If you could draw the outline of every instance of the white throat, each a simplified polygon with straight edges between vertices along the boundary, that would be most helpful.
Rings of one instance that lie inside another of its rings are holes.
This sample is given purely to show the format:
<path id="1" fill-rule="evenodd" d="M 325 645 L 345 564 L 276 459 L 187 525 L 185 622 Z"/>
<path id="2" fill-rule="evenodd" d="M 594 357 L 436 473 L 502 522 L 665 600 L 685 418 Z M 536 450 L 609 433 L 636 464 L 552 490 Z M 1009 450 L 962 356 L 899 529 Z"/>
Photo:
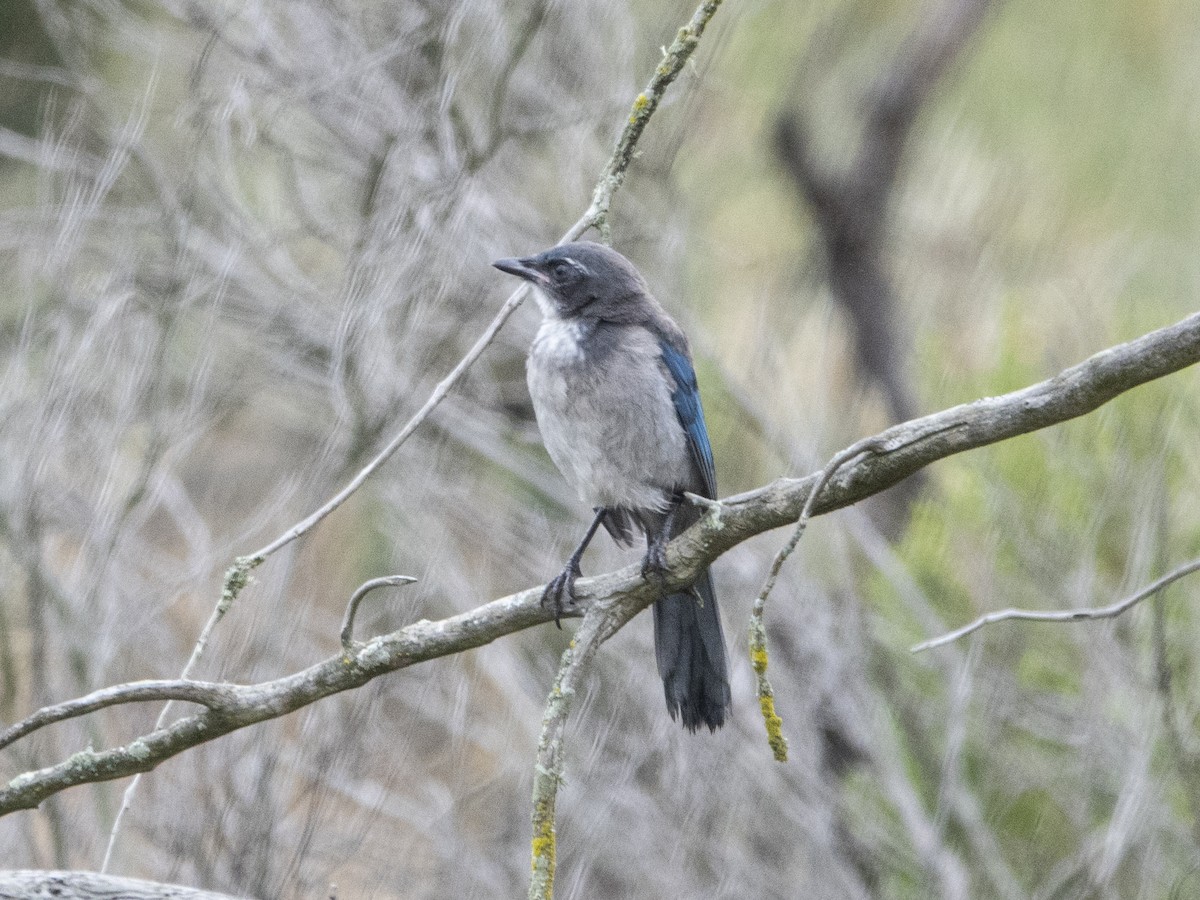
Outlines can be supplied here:
<path id="1" fill-rule="evenodd" d="M 533 285 L 533 294 L 536 302 L 544 317 L 548 320 L 553 319 L 560 320 L 561 318 L 552 300 L 544 291 L 540 286 Z"/>
<path id="2" fill-rule="evenodd" d="M 581 342 L 585 334 L 585 325 L 578 320 L 565 320 L 555 315 L 548 315 L 544 320 L 535 338 L 534 345 L 535 351 L 546 358 L 564 362 L 576 361 L 583 357 L 583 348 Z"/>

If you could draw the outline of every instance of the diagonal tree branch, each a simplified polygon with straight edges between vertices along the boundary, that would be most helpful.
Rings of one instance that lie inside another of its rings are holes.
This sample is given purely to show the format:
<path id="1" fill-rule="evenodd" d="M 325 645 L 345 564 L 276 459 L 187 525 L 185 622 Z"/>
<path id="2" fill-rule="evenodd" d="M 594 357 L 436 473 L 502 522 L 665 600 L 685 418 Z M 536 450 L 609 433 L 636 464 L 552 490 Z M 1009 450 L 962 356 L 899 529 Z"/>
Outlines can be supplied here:
<path id="1" fill-rule="evenodd" d="M 0 815 L 33 807 L 70 786 L 119 778 L 149 770 L 181 752 L 241 728 L 287 714 L 330 695 L 361 686 L 378 676 L 422 662 L 477 647 L 510 633 L 550 621 L 554 613 L 540 606 L 541 586 L 514 594 L 440 621 L 423 620 L 356 646 L 354 655 L 337 654 L 301 672 L 257 685 L 227 685 L 229 700 L 149 732 L 123 747 L 83 751 L 54 765 L 17 776 L 0 790 Z M 1199 312 L 1175 324 L 1105 350 L 1043 382 L 997 397 L 985 398 L 889 428 L 866 443 L 862 456 L 843 465 L 812 503 L 812 515 L 823 515 L 878 493 L 936 460 L 1054 425 L 1087 414 L 1130 389 L 1200 362 L 1200 316 Z M 665 588 L 682 588 L 723 553 L 756 534 L 798 521 L 819 474 L 799 479 L 783 478 L 756 490 L 713 503 L 698 524 L 668 545 Z M 576 583 L 581 604 L 565 613 L 576 616 L 595 603 L 618 627 L 657 598 L 662 588 L 646 583 L 637 564 Z M 24 722 L 12 727 L 32 731 Z"/>

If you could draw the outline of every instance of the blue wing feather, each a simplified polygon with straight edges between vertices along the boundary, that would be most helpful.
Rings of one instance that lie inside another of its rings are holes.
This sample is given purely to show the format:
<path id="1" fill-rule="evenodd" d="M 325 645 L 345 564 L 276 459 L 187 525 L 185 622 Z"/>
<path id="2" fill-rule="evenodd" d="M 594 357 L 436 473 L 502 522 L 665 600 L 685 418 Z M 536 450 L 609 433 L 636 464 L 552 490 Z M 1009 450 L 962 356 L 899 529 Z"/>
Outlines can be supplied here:
<path id="1" fill-rule="evenodd" d="M 713 499 L 717 496 L 715 468 L 711 447 L 700 399 L 697 380 L 693 365 L 684 352 L 665 341 L 661 341 L 662 358 L 676 385 L 671 397 L 678 417 L 685 430 L 691 455 L 703 480 L 703 494 Z"/>

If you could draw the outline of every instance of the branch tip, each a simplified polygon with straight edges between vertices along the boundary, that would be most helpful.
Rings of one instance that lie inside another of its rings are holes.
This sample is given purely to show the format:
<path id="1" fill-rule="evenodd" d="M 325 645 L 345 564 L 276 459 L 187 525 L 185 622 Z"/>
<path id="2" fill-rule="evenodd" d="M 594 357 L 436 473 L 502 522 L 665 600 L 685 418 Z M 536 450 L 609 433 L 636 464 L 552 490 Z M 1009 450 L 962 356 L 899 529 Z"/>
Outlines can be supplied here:
<path id="1" fill-rule="evenodd" d="M 760 608 L 755 611 L 756 618 L 752 618 L 749 643 L 750 657 L 756 680 L 756 690 L 770 748 L 777 762 L 787 762 L 788 742 L 782 731 L 782 720 L 776 710 L 774 702 L 774 693 L 766 674 L 769 662 L 769 656 L 767 647 L 765 630 Z"/>

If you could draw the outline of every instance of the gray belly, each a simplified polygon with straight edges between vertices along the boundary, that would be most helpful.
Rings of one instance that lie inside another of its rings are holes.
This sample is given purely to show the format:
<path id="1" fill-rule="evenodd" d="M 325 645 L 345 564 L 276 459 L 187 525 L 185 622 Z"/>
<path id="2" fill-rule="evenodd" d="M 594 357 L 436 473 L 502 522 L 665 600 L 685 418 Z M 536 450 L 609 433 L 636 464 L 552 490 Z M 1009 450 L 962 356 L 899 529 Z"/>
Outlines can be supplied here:
<path id="1" fill-rule="evenodd" d="M 594 506 L 665 510 L 672 493 L 685 483 L 690 464 L 685 436 L 670 398 L 671 386 L 663 375 L 657 344 L 650 336 L 638 334 L 628 345 L 588 360 L 571 342 L 563 341 L 564 322 L 547 321 L 535 341 L 527 366 L 528 383 L 539 428 L 551 458 L 585 503 Z"/>

